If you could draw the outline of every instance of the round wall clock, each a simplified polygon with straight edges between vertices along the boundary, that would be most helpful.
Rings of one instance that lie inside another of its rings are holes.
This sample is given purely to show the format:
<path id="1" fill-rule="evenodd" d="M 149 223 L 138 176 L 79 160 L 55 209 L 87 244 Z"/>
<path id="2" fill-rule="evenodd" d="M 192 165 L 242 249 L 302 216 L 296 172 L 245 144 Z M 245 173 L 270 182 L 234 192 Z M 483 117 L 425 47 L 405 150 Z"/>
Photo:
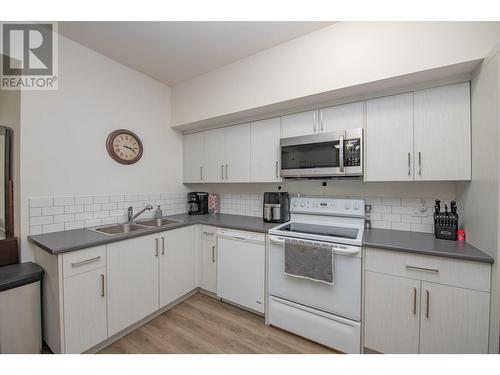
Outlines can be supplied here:
<path id="1" fill-rule="evenodd" d="M 110 156 L 116 161 L 122 164 L 132 164 L 137 162 L 142 157 L 143 149 L 142 142 L 136 134 L 128 130 L 122 129 L 118 129 L 109 134 L 106 143 L 107 150 Z"/>

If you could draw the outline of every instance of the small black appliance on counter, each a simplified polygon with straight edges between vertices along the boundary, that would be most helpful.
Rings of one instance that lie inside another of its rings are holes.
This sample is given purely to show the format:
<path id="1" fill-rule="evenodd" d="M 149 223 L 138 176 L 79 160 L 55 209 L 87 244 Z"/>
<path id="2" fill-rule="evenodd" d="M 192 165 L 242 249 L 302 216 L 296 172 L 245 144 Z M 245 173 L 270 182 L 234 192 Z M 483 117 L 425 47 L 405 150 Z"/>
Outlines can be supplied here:
<path id="1" fill-rule="evenodd" d="M 266 222 L 279 223 L 283 223 L 289 221 L 290 217 L 289 208 L 290 203 L 289 194 L 286 192 L 264 192 L 263 211 L 263 221 Z"/>
<path id="2" fill-rule="evenodd" d="M 450 212 L 448 212 L 448 208 L 445 203 L 445 211 L 441 213 L 441 204 L 440 200 L 435 200 L 434 221 L 434 229 L 436 238 L 451 240 L 457 240 L 458 222 L 457 206 L 455 201 L 450 201 Z"/>
<path id="3" fill-rule="evenodd" d="M 188 215 L 203 215 L 208 214 L 208 192 L 191 192 L 187 194 L 188 200 Z"/>

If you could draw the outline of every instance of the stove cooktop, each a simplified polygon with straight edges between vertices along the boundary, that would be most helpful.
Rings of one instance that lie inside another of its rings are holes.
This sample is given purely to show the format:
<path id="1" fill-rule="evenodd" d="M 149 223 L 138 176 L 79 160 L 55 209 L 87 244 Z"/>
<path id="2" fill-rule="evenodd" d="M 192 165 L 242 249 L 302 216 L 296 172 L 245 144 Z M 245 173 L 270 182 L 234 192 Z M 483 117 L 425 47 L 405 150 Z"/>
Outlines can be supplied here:
<path id="1" fill-rule="evenodd" d="M 330 226 L 314 224 L 300 223 L 290 223 L 280 228 L 281 231 L 309 234 L 315 235 L 335 237 L 338 238 L 355 239 L 358 237 L 359 229 L 355 228 L 351 228 L 336 226 Z"/>

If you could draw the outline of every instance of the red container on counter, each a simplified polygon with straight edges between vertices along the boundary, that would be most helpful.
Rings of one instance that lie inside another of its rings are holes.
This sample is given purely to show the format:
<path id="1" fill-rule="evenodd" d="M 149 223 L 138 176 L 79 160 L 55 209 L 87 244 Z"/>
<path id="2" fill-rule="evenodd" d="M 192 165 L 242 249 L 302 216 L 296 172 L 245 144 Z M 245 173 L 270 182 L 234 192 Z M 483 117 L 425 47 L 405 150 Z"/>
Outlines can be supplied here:
<path id="1" fill-rule="evenodd" d="M 465 241 L 465 231 L 463 229 L 459 229 L 457 232 L 457 240 L 460 241 Z"/>

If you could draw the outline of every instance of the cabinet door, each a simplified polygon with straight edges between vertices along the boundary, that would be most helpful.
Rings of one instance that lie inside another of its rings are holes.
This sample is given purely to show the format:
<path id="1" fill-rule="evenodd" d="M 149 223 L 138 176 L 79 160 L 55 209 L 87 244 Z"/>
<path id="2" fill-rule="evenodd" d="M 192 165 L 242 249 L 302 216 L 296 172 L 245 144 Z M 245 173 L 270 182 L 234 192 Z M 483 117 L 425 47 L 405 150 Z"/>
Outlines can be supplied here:
<path id="1" fill-rule="evenodd" d="M 281 181 L 280 174 L 280 146 L 281 124 L 280 118 L 274 118 L 251 123 L 251 182 L 277 182 Z"/>
<path id="2" fill-rule="evenodd" d="M 322 109 L 319 110 L 319 132 L 329 132 L 350 129 L 363 128 L 364 118 L 364 105 L 362 101 L 358 102 L 355 102 Z"/>
<path id="3" fill-rule="evenodd" d="M 103 341 L 108 337 L 107 332 L 106 297 L 105 283 L 106 281 L 106 267 L 95 270 L 64 279 L 63 289 L 64 301 L 64 324 L 65 346 L 65 353 L 81 353 L 90 348 Z"/>
<path id="4" fill-rule="evenodd" d="M 383 353 L 418 353 L 419 335 L 419 321 L 420 281 L 367 271 L 365 271 L 365 310 L 364 347 Z"/>
<path id="5" fill-rule="evenodd" d="M 107 244 L 107 267 L 108 315 L 108 332 L 109 336 L 113 335 L 150 314 L 159 308 L 158 299 L 158 259 L 159 255 L 156 248 L 157 234 L 145 236 Z"/>
<path id="6" fill-rule="evenodd" d="M 200 284 L 201 288 L 210 292 L 216 293 L 217 279 L 217 242 L 212 240 L 206 240 L 202 239 L 201 260 L 201 280 Z"/>
<path id="7" fill-rule="evenodd" d="M 199 133 L 184 135 L 183 138 L 183 174 L 184 182 L 203 182 L 204 166 L 204 132 L 199 132 Z"/>
<path id="8" fill-rule="evenodd" d="M 365 173 L 366 181 L 413 181 L 413 93 L 406 93 L 366 101 L 366 169 Z"/>
<path id="9" fill-rule="evenodd" d="M 222 298 L 253 310 L 264 313 L 264 292 L 265 270 L 265 245 L 218 237 L 217 282 L 217 295 Z"/>
<path id="10" fill-rule="evenodd" d="M 248 123 L 225 128 L 226 155 L 225 168 L 225 178 L 226 182 L 250 182 L 250 124 Z"/>
<path id="11" fill-rule="evenodd" d="M 470 95 L 469 82 L 417 91 L 414 94 L 414 128 L 415 180 L 471 180 L 471 136 L 470 113 Z"/>
<path id="12" fill-rule="evenodd" d="M 488 353 L 489 313 L 489 293 L 426 282 L 422 282 L 421 313 L 420 348 L 420 353 Z"/>
<path id="13" fill-rule="evenodd" d="M 196 288 L 196 270 L 195 229 L 194 225 L 165 232 L 159 234 L 160 248 L 160 274 L 159 278 L 160 298 L 160 307 L 163 307 L 188 293 Z"/>
<path id="14" fill-rule="evenodd" d="M 283 137 L 290 137 L 306 135 L 314 134 L 318 131 L 317 110 L 302 112 L 288 115 L 281 117 L 282 125 L 282 131 Z"/>
<path id="15" fill-rule="evenodd" d="M 205 132 L 204 152 L 205 156 L 204 179 L 205 182 L 224 182 L 224 170 L 223 170 L 225 162 L 225 128 L 221 128 L 219 129 L 209 130 Z"/>

